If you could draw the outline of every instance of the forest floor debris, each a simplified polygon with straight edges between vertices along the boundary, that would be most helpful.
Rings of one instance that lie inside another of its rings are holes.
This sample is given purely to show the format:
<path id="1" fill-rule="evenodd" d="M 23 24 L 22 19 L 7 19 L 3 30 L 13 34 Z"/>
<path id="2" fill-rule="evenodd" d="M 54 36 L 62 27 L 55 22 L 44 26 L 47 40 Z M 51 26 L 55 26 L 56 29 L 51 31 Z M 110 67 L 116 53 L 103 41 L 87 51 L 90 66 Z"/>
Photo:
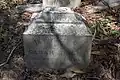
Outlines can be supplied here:
<path id="1" fill-rule="evenodd" d="M 93 9 L 91 4 L 87 5 L 85 5 L 75 11 L 81 13 L 86 18 L 88 23 L 91 24 L 95 24 L 91 26 L 93 27 L 93 35 L 95 29 L 98 31 L 95 34 L 95 38 L 93 41 L 91 58 L 91 62 L 86 71 L 86 73 L 80 74 L 78 74 L 71 78 L 71 79 L 63 77 L 60 76 L 62 72 L 56 71 L 51 72 L 47 72 L 47 73 L 40 70 L 38 71 L 34 70 L 30 70 L 24 67 L 24 62 L 23 58 L 24 54 L 22 37 L 22 33 L 23 33 L 26 27 L 22 24 L 20 24 L 21 22 L 21 16 L 16 13 L 8 12 L 10 11 L 6 12 L 0 13 L 0 19 L 1 17 L 0 24 L 0 55 L 1 53 L 0 60 L 1 65 L 7 58 L 7 61 L 5 65 L 0 67 L 0 80 L 120 80 L 120 32 L 118 28 L 118 31 L 114 30 L 113 33 L 110 34 L 112 35 L 107 35 L 111 32 L 108 30 L 111 30 L 116 27 L 120 28 L 119 27 L 116 23 L 117 23 L 115 18 L 111 15 L 107 15 L 109 14 L 105 11 L 96 13 L 94 13 L 94 9 Z M 12 53 L 11 57 L 10 57 L 8 61 L 7 57 Z M 20 42 L 21 42 L 17 47 L 15 46 Z M 101 23 L 95 22 L 99 20 Z M 107 28 L 107 30 L 102 30 L 105 28 Z M 97 30 L 96 27 L 97 27 L 99 28 Z M 14 50 L 14 52 L 10 52 L 13 51 Z M 10 17 L 13 16 L 12 18 Z M 14 48 L 15 48 L 17 49 L 13 49 Z"/>

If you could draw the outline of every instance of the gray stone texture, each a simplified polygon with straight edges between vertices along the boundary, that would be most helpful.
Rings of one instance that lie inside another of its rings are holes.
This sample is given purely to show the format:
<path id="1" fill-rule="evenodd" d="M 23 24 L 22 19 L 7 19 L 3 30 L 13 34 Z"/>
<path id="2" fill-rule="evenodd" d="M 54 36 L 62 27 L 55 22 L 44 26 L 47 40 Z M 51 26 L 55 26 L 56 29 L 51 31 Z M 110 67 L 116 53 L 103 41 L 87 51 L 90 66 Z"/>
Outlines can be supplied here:
<path id="1" fill-rule="evenodd" d="M 36 12 L 40 12 L 42 9 L 42 4 L 29 4 L 25 5 L 20 5 L 16 6 L 16 8 L 20 14 L 21 13 L 26 11 L 29 12 L 33 12 L 31 13 Z"/>
<path id="2" fill-rule="evenodd" d="M 43 0 L 43 7 L 49 6 L 58 7 L 68 7 L 72 8 L 79 7 L 81 3 L 81 0 Z"/>
<path id="3" fill-rule="evenodd" d="M 105 9 L 110 8 L 106 5 L 108 5 L 113 8 L 120 8 L 120 0 L 105 0 L 103 1 L 104 0 L 100 1 L 96 6 L 93 7 L 96 9 L 102 10 Z M 104 3 L 103 4 L 103 2 L 104 2 Z"/>
<path id="4" fill-rule="evenodd" d="M 42 3 L 42 0 L 24 0 L 25 2 L 34 4 L 38 4 Z"/>
<path id="5" fill-rule="evenodd" d="M 92 36 L 89 30 L 83 21 L 83 17 L 79 14 L 74 12 L 69 8 L 63 7 L 58 8 L 52 7 L 46 7 L 36 16 L 28 27 L 28 28 L 23 34 L 24 43 L 25 57 L 24 57 L 26 64 L 27 67 L 32 68 L 37 68 L 52 69 L 56 69 L 67 68 L 69 67 L 78 65 L 81 69 L 85 68 L 89 64 L 90 58 L 91 46 L 92 40 Z"/>

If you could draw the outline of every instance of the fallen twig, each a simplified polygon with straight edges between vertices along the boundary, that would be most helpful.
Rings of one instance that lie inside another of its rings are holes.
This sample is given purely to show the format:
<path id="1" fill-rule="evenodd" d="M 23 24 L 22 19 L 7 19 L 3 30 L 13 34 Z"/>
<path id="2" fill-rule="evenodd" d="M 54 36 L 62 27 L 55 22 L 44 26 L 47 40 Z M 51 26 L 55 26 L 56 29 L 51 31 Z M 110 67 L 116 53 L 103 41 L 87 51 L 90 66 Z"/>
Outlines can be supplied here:
<path id="1" fill-rule="evenodd" d="M 17 46 L 13 47 L 12 51 L 10 53 L 7 58 L 5 62 L 1 63 L 0 66 L 1 67 L 8 63 L 12 55 L 15 50 L 22 42 L 22 41 L 18 43 Z"/>
<path id="2" fill-rule="evenodd" d="M 106 6 L 107 6 L 110 11 L 107 11 L 108 13 L 112 15 L 116 18 L 118 23 L 120 23 L 120 18 L 119 20 L 120 17 L 119 12 L 119 8 L 118 11 L 113 11 L 113 8 L 104 0 L 102 0 L 102 3 Z"/>
<path id="3" fill-rule="evenodd" d="M 102 3 L 106 6 L 107 6 L 109 10 L 113 13 L 115 12 L 112 11 L 112 7 L 110 7 L 110 5 L 104 0 L 102 0 Z"/>

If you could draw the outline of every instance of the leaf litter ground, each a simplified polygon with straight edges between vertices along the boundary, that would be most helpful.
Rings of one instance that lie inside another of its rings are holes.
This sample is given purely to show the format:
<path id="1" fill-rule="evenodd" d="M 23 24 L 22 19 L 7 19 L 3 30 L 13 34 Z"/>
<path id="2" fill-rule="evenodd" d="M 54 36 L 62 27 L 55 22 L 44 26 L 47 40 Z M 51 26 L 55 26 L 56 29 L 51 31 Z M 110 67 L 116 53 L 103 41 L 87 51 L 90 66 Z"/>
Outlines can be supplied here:
<path id="1" fill-rule="evenodd" d="M 1 66 L 0 71 L 0 80 L 120 80 L 120 38 L 118 37 L 109 36 L 101 38 L 101 36 L 100 35 L 99 39 L 95 33 L 95 38 L 93 41 L 91 57 L 91 61 L 86 71 L 86 73 L 81 74 L 77 74 L 77 75 L 71 78 L 61 77 L 60 75 L 64 72 L 60 71 L 56 71 L 44 72 L 40 70 L 39 71 L 33 70 L 29 70 L 28 68 L 24 67 L 24 62 L 23 58 L 24 54 L 23 45 L 22 34 L 24 31 L 26 27 L 21 22 L 21 18 L 18 17 L 21 16 L 15 13 L 3 12 L 4 13 L 0 13 L 0 17 L 3 17 L 0 19 L 6 19 L 2 21 L 5 23 L 3 23 L 4 25 L 1 24 L 0 23 L 2 32 L 0 32 L 0 36 L 2 33 L 2 37 L 0 37 L 0 54 L 1 54 L 0 58 L 0 62 L 1 64 L 7 60 L 8 59 L 4 66 Z M 81 13 L 87 20 L 88 24 L 92 24 L 96 22 L 97 20 L 101 20 L 105 19 L 104 15 L 105 16 L 107 12 L 94 13 L 94 9 L 93 9 L 91 4 L 87 4 L 81 7 L 82 8 L 75 9 L 75 11 Z M 116 18 L 111 18 L 113 19 L 110 23 L 110 26 L 116 26 L 114 20 Z M 14 17 L 8 19 L 9 15 L 8 17 L 9 14 Z M 12 53 L 10 57 L 9 59 L 8 56 L 11 52 Z M 96 31 L 99 32 L 99 31 L 100 30 Z M 13 19 L 12 21 L 10 20 Z M 16 14 L 16 18 L 15 16 Z M 13 21 L 15 22 L 12 22 Z M 94 32 L 93 33 L 94 35 Z"/>

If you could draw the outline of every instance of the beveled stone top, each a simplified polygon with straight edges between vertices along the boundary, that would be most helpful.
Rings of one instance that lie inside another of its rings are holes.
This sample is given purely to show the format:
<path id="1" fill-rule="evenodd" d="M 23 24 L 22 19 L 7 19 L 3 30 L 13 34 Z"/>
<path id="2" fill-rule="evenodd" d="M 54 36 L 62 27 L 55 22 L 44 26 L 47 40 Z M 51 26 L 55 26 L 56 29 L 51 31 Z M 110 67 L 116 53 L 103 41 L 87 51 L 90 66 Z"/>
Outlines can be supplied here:
<path id="1" fill-rule="evenodd" d="M 28 29 L 22 34 L 30 34 L 39 35 L 37 34 L 42 35 L 54 35 L 56 33 L 60 35 L 69 35 L 84 36 L 92 36 L 91 33 L 83 21 L 84 17 L 80 14 L 73 11 L 69 8 L 65 7 L 58 7 L 60 8 L 54 7 L 47 7 L 43 9 L 35 18 L 28 27 Z"/>

